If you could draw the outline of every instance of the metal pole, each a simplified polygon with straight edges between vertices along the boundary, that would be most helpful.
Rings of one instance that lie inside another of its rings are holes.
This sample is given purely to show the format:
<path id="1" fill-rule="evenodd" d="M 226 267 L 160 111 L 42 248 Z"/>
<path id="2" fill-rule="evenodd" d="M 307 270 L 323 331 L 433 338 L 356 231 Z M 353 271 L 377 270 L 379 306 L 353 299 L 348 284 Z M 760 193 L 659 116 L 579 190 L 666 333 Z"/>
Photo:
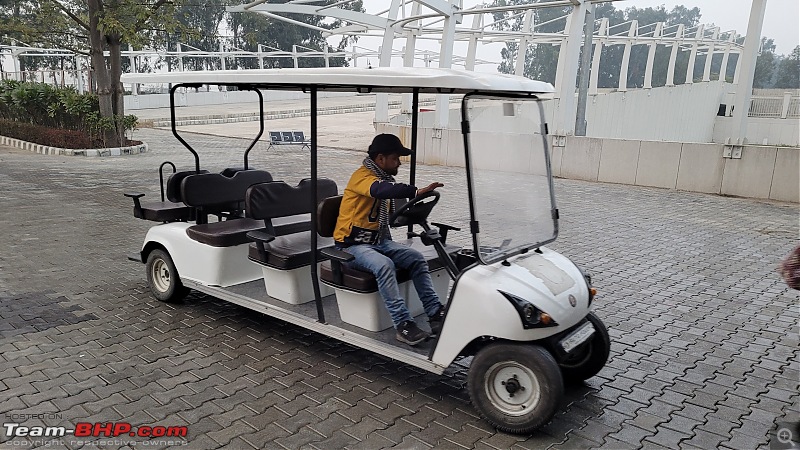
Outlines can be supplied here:
<path id="1" fill-rule="evenodd" d="M 586 130 L 587 126 L 586 117 L 586 112 L 589 83 L 589 71 L 591 62 L 592 48 L 592 41 L 594 30 L 595 5 L 591 4 L 586 12 L 586 16 L 584 30 L 584 42 L 581 57 L 581 66 L 579 74 L 578 87 L 578 99 L 575 129 L 575 136 L 586 136 Z"/>
<path id="2" fill-rule="evenodd" d="M 741 71 L 736 88 L 736 94 L 733 113 L 734 118 L 731 137 L 737 144 L 743 144 L 747 136 L 747 124 L 758 51 L 760 43 L 766 6 L 766 0 L 753 0 L 743 52 L 739 58 Z"/>
<path id="3" fill-rule="evenodd" d="M 410 181 L 410 185 L 416 185 L 416 180 L 417 148 L 418 129 L 419 107 L 419 89 L 415 88 L 412 94 L 412 113 L 411 136 L 411 145 L 410 147 L 412 151 L 411 158 Z M 409 225 L 407 232 L 413 232 L 413 225 Z"/>
<path id="4" fill-rule="evenodd" d="M 310 93 L 311 109 L 310 114 L 311 128 L 310 132 L 311 136 L 310 154 L 311 166 L 311 187 L 312 193 L 311 204 L 311 263 L 310 268 L 319 323 L 326 323 L 322 302 L 317 271 L 317 264 L 318 260 L 317 256 L 317 210 L 318 202 L 317 179 L 318 175 L 317 164 L 318 157 L 317 156 L 318 145 L 317 134 L 317 86 L 311 86 Z"/>

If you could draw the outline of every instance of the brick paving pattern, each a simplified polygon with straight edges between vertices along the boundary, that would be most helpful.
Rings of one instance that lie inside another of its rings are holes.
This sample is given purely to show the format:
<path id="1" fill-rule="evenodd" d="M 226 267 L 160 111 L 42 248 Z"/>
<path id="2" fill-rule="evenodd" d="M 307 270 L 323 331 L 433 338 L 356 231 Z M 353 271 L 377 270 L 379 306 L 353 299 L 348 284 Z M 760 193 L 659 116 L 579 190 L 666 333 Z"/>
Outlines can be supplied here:
<path id="1" fill-rule="evenodd" d="M 158 164 L 168 159 L 187 169 L 193 161 L 166 130 L 144 129 L 136 135 L 150 144 L 149 154 L 95 159 L 45 156 L 3 147 L 0 151 L 0 415 L 23 425 L 71 426 L 78 422 L 128 421 L 134 425 L 188 425 L 187 448 L 467 448 L 487 449 L 556 448 L 765 448 L 776 422 L 800 421 L 798 318 L 798 293 L 787 289 L 775 271 L 779 262 L 798 241 L 798 205 L 617 185 L 555 180 L 561 218 L 559 239 L 550 246 L 591 272 L 600 292 L 595 310 L 608 327 L 613 342 L 609 364 L 598 376 L 568 390 L 558 415 L 537 433 L 521 436 L 499 433 L 479 418 L 465 390 L 468 361 L 458 362 L 439 377 L 196 292 L 177 306 L 160 303 L 148 294 L 142 265 L 126 261 L 126 255 L 138 249 L 150 223 L 133 218 L 131 201 L 122 192 L 144 191 L 151 200 L 158 196 Z M 252 151 L 252 165 L 270 170 L 279 179 L 295 182 L 308 173 L 308 153 L 298 148 L 270 149 L 260 144 Z M 247 141 L 196 134 L 189 137 L 201 147 L 204 168 L 241 166 L 240 153 Z M 320 172 L 343 184 L 364 154 L 327 149 Z M 419 179 L 457 183 L 458 168 L 421 167 Z M 445 218 L 465 214 L 442 198 L 439 214 Z M 11 438 L 1 437 L 3 449 L 15 446 Z M 111 442 L 94 448 L 125 447 Z M 81 447 L 65 439 L 67 448 Z"/>

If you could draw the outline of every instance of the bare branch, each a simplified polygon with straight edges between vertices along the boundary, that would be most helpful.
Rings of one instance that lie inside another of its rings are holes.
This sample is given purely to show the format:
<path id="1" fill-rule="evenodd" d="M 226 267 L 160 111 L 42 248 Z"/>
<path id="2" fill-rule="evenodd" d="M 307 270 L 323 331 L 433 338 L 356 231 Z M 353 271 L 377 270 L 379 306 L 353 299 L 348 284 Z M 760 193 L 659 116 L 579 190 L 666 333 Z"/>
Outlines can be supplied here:
<path id="1" fill-rule="evenodd" d="M 84 22 L 81 18 L 76 15 L 62 4 L 59 0 L 50 0 L 61 10 L 76 22 L 84 29 L 89 30 L 89 25 Z"/>

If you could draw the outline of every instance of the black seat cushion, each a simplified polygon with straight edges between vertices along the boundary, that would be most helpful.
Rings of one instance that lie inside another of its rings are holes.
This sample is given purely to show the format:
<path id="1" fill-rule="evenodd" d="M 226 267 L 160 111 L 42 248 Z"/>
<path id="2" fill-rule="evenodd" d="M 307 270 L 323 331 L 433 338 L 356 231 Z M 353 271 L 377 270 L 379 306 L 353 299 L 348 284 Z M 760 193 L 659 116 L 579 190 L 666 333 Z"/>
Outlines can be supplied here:
<path id="1" fill-rule="evenodd" d="M 192 220 L 193 216 L 193 212 L 191 208 L 182 203 L 167 202 L 146 202 L 141 204 L 141 217 L 137 214 L 137 210 L 134 208 L 134 216 L 141 219 L 159 222 L 166 222 L 185 221 Z"/>
<path id="2" fill-rule="evenodd" d="M 235 219 L 192 226 L 187 229 L 187 235 L 194 240 L 215 247 L 227 247 L 239 245 L 250 242 L 246 235 L 249 231 L 265 230 L 264 221 L 247 218 Z M 310 229 L 309 215 L 297 215 L 273 220 L 273 225 L 277 233 L 282 234 L 298 233 Z"/>
<path id="3" fill-rule="evenodd" d="M 237 204 L 244 201 L 247 189 L 254 184 L 272 181 L 272 175 L 265 171 L 264 170 L 243 170 L 233 173 L 230 177 L 215 173 L 197 174 L 186 176 L 181 183 L 181 194 L 183 202 L 190 206 L 199 207 L 211 207 L 219 205 Z"/>
<path id="4" fill-rule="evenodd" d="M 359 270 L 354 268 L 347 264 L 342 264 L 342 284 L 335 284 L 331 261 L 324 261 L 320 267 L 320 276 L 321 280 L 345 289 L 363 293 L 369 293 L 377 291 L 378 289 L 376 280 L 372 273 Z M 420 252 L 428 263 L 431 272 L 444 268 L 444 264 L 440 259 L 433 246 L 425 246 L 419 238 L 413 238 L 396 242 L 408 245 Z M 406 269 L 397 269 L 396 274 L 398 283 L 402 283 L 411 279 L 410 274 Z M 453 255 L 462 248 L 456 246 L 446 245 L 445 248 L 448 254 Z"/>
<path id="5" fill-rule="evenodd" d="M 254 184 L 247 189 L 245 200 L 245 207 L 248 217 L 259 219 L 270 219 L 305 213 L 311 213 L 312 203 L 311 179 L 302 179 L 296 187 L 281 181 L 276 181 Z M 319 178 L 317 182 L 317 189 L 316 198 L 321 201 L 338 194 L 338 189 L 336 183 L 329 179 Z"/>
<path id="6" fill-rule="evenodd" d="M 256 243 L 252 243 L 249 248 L 249 259 L 260 264 L 274 268 L 284 270 L 288 270 L 310 265 L 311 263 L 311 231 L 303 232 L 280 236 L 268 243 L 264 244 L 265 249 L 264 253 L 260 252 Z M 322 249 L 332 247 L 334 243 L 332 239 L 328 238 L 318 237 L 317 242 L 317 248 Z M 318 260 L 324 260 L 325 256 L 319 255 Z"/>
<path id="7" fill-rule="evenodd" d="M 166 186 L 166 196 L 168 200 L 174 203 L 182 203 L 183 201 L 181 194 L 181 183 L 187 176 L 199 174 L 205 174 L 210 173 L 206 170 L 201 170 L 198 172 L 193 170 L 191 171 L 183 171 L 174 173 L 168 178 Z"/>
<path id="8" fill-rule="evenodd" d="M 247 232 L 264 229 L 264 222 L 252 219 L 242 218 L 192 226 L 187 229 L 187 235 L 194 240 L 215 247 L 228 247 L 243 244 L 249 242 L 246 236 Z"/>

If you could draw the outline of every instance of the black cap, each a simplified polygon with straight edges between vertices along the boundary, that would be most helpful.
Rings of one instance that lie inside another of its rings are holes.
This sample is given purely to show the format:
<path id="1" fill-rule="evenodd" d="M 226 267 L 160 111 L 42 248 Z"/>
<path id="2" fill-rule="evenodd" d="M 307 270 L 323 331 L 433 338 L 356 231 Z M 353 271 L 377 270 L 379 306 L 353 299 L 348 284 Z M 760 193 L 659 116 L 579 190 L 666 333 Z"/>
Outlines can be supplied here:
<path id="1" fill-rule="evenodd" d="M 413 151 L 403 146 L 399 138 L 392 134 L 383 133 L 376 136 L 373 140 L 368 149 L 368 153 L 369 157 L 374 159 L 379 154 L 397 154 L 400 156 L 409 156 Z"/>

